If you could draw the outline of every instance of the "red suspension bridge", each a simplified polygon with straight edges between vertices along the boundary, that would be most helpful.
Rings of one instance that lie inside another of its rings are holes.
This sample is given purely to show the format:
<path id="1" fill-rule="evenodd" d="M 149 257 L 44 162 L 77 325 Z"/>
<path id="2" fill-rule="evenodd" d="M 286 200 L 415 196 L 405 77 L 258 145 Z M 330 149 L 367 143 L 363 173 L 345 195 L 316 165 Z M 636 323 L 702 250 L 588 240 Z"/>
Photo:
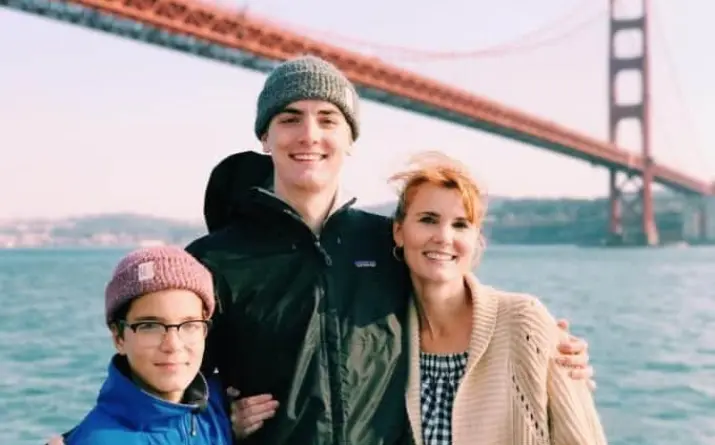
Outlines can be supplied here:
<path id="1" fill-rule="evenodd" d="M 318 38 L 287 26 L 260 19 L 246 13 L 188 0 L 0 0 L 2 6 L 180 51 L 261 72 L 267 72 L 280 61 L 308 52 L 333 62 L 356 84 L 361 95 L 367 99 L 498 135 L 603 167 L 610 171 L 609 192 L 610 212 L 609 241 L 614 244 L 656 245 L 660 242 L 654 214 L 652 186 L 656 183 L 683 194 L 693 203 L 694 238 L 710 238 L 715 216 L 712 197 L 715 193 L 714 183 L 685 173 L 654 159 L 651 152 L 649 62 L 649 19 L 648 0 L 640 0 L 642 14 L 634 18 L 619 18 L 613 13 L 615 0 L 611 0 L 609 60 L 610 139 L 606 141 L 596 139 L 539 117 L 523 112 L 461 89 L 391 65 L 379 59 L 325 43 L 330 37 Z M 640 73 L 641 97 L 637 103 L 619 104 L 615 79 L 624 71 Z M 626 119 L 635 119 L 640 123 L 641 145 L 639 154 L 628 152 L 619 145 L 617 127 Z M 625 31 L 638 31 L 641 35 L 641 52 L 633 57 L 619 57 L 616 51 L 616 36 Z M 412 55 L 431 58 L 450 57 L 454 53 L 436 53 L 413 51 Z M 481 52 L 499 51 L 495 47 Z"/>

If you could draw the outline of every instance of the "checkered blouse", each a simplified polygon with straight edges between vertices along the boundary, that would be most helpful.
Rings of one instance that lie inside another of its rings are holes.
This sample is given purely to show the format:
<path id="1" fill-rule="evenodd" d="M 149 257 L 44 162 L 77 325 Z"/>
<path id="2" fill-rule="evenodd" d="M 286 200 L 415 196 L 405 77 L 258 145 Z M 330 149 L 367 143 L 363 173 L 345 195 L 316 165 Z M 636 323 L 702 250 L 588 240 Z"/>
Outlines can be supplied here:
<path id="1" fill-rule="evenodd" d="M 421 395 L 421 410 L 423 439 L 424 445 L 451 445 L 452 440 L 451 427 L 452 407 L 458 386 L 466 368 L 468 353 L 463 353 L 442 355 L 424 353 L 420 353 Z"/>

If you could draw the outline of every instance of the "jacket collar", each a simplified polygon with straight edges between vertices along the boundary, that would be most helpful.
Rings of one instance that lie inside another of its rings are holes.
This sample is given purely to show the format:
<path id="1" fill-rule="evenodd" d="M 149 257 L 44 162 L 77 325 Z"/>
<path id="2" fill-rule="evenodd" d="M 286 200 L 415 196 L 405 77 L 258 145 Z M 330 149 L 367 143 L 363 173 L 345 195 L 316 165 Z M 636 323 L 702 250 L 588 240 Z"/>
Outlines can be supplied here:
<path id="1" fill-rule="evenodd" d="M 357 200 L 356 196 L 352 193 L 350 193 L 343 187 L 339 185 L 328 215 L 329 216 L 333 214 L 344 206 L 350 205 Z M 269 194 L 275 198 L 288 205 L 286 202 L 275 194 L 274 186 L 271 182 L 270 184 L 266 184 L 262 187 L 254 187 L 257 189 Z"/>
<path id="2" fill-rule="evenodd" d="M 108 375 L 100 391 L 97 401 L 97 406 L 132 427 L 141 430 L 148 431 L 164 428 L 172 419 L 205 409 L 208 403 L 209 391 L 207 382 L 200 372 L 187 389 L 182 403 L 174 403 L 166 401 L 150 394 L 140 388 L 132 379 L 128 363 L 125 357 L 117 354 L 113 357 L 108 368 Z"/>
<path id="3" fill-rule="evenodd" d="M 249 200 L 244 202 L 242 206 L 236 207 L 250 212 L 251 207 L 250 202 L 257 202 L 264 206 L 290 214 L 295 218 L 302 220 L 294 208 L 281 198 L 274 193 L 273 186 L 267 184 L 264 186 L 256 186 L 252 187 L 248 196 Z M 339 187 L 334 198 L 329 212 L 325 220 L 344 209 L 351 207 L 358 199 L 352 194 L 348 192 L 344 188 Z"/>

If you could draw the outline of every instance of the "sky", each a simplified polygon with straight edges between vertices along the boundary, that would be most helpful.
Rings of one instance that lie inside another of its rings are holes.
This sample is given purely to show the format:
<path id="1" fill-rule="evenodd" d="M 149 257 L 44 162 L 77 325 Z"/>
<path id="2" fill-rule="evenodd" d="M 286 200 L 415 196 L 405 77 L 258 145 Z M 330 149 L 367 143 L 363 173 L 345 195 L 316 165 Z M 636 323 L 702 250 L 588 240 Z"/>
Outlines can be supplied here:
<path id="1" fill-rule="evenodd" d="M 0 219 L 55 218 L 104 212 L 131 212 L 189 220 L 201 219 L 204 189 L 212 166 L 231 153 L 261 148 L 252 132 L 256 99 L 266 75 L 7 9 L 0 11 Z M 579 7 L 576 20 L 551 32 L 557 35 L 602 11 L 602 17 L 553 45 L 498 58 L 475 57 L 413 62 L 371 47 L 361 49 L 396 64 L 605 140 L 607 136 L 608 0 L 530 0 L 413 2 L 408 0 L 345 2 L 317 0 L 239 0 L 223 2 L 301 29 L 331 33 L 331 43 L 344 46 L 352 39 L 421 50 L 465 52 L 511 41 Z M 362 134 L 345 169 L 344 183 L 364 206 L 392 200 L 395 192 L 385 181 L 413 152 L 438 149 L 465 161 L 492 195 L 523 197 L 593 197 L 607 194 L 606 170 L 516 142 L 364 100 L 362 107 Z M 715 178 L 715 132 L 711 122 L 715 114 L 715 64 L 704 57 L 715 34 L 709 19 L 715 14 L 715 3 L 698 0 L 654 0 L 651 40 L 654 156 L 658 160 L 704 178 Z M 626 99 L 638 93 L 637 82 L 624 76 L 620 85 Z M 636 132 L 624 126 L 623 140 L 628 150 L 637 151 Z M 625 35 L 618 48 L 631 50 L 636 38 Z M 619 0 L 627 10 L 638 0 Z"/>

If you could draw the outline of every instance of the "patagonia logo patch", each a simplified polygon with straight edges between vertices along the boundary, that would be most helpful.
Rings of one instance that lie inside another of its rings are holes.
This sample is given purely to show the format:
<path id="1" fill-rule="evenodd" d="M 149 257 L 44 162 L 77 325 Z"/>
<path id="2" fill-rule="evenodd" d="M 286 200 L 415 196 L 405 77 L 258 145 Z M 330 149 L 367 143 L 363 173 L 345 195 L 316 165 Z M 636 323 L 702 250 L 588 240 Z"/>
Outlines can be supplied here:
<path id="1" fill-rule="evenodd" d="M 372 268 L 376 267 L 376 261 L 372 260 L 359 260 L 354 262 L 355 266 L 359 268 Z"/>

